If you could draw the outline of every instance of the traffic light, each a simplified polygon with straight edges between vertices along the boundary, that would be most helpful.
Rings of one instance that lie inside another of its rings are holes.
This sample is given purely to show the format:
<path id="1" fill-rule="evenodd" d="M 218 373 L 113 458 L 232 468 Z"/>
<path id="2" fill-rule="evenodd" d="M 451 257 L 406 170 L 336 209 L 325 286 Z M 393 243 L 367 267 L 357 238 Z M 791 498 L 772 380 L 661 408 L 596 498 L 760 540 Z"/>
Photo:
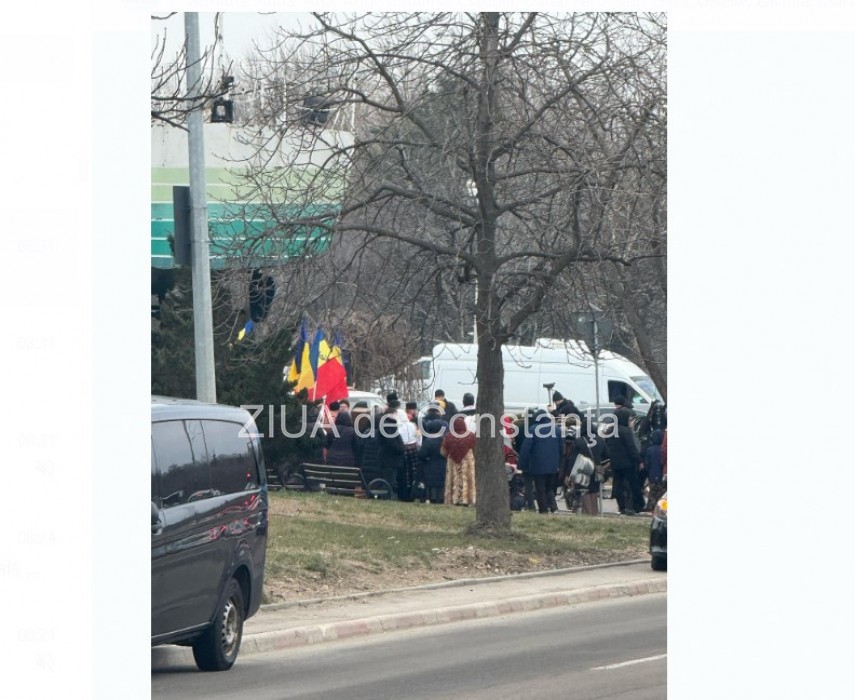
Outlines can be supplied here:
<path id="1" fill-rule="evenodd" d="M 229 99 L 217 98 L 212 104 L 210 121 L 213 123 L 233 123 L 234 119 L 234 110 L 233 101 Z"/>
<path id="2" fill-rule="evenodd" d="M 303 98 L 302 106 L 298 108 L 300 121 L 307 126 L 324 126 L 327 122 L 330 112 L 330 101 L 325 97 L 314 95 L 308 95 Z"/>
<path id="3" fill-rule="evenodd" d="M 190 186 L 173 186 L 173 209 L 174 231 L 171 241 L 174 263 L 179 266 L 187 266 L 191 264 L 191 259 L 190 202 Z"/>

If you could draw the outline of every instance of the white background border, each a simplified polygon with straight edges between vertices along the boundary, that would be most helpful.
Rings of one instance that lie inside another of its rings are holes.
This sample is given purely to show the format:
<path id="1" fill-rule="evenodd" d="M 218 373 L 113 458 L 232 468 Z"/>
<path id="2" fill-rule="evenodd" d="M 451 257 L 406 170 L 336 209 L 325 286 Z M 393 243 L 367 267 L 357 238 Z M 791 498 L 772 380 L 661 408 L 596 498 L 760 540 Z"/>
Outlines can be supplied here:
<path id="1" fill-rule="evenodd" d="M 853 611 L 847 550 L 838 533 L 848 533 L 849 431 L 853 384 L 848 368 L 852 265 L 853 66 L 855 17 L 845 2 L 674 2 L 656 4 L 669 12 L 669 340 L 672 560 L 669 575 L 669 698 L 832 697 L 849 683 L 847 643 Z M 2 132 L 7 188 L 6 266 L 2 277 L 7 349 L 4 411 L 6 552 L 0 567 L 0 584 L 12 616 L 3 638 L 4 684 L 17 697 L 149 698 L 149 545 L 145 522 L 149 429 L 149 323 L 147 286 L 149 249 L 149 123 L 146 110 L 152 7 L 101 1 L 86 7 L 41 2 L 36 10 L 8 7 L 0 34 L 7 116 Z M 634 9 L 635 3 L 584 3 L 584 9 Z M 238 3 L 195 3 L 198 10 L 245 9 Z M 537 3 L 541 8 L 572 9 L 563 4 Z M 276 2 L 250 9 L 281 9 Z"/>

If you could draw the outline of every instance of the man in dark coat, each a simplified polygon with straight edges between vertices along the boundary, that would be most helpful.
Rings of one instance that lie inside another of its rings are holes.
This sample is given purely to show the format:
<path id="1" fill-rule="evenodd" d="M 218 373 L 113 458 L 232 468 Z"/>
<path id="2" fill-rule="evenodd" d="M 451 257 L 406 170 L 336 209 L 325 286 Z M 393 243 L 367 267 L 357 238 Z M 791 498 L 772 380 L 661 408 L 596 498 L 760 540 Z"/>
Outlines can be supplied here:
<path id="1" fill-rule="evenodd" d="M 558 391 L 554 391 L 552 396 L 554 408 L 550 413 L 561 421 L 567 416 L 574 415 L 578 417 L 578 425 L 582 425 L 583 417 L 581 413 L 572 400 L 566 398 Z"/>
<path id="2" fill-rule="evenodd" d="M 357 458 L 356 436 L 350 414 L 339 412 L 335 420 L 335 430 L 330 430 L 327 435 L 326 456 L 326 464 L 341 466 L 355 466 Z"/>
<path id="3" fill-rule="evenodd" d="M 458 413 L 456 405 L 452 402 L 445 399 L 445 392 L 441 389 L 436 389 L 434 397 L 434 401 L 438 403 L 442 411 L 442 416 L 449 424 L 454 415 Z"/>
<path id="4" fill-rule="evenodd" d="M 636 438 L 629 424 L 628 414 L 621 412 L 614 414 L 607 414 L 601 419 L 602 432 L 611 461 L 613 476 L 613 495 L 622 514 L 633 515 L 645 507 L 639 479 L 639 471 L 643 466 L 636 442 Z"/>
<path id="5" fill-rule="evenodd" d="M 445 487 L 447 459 L 441 454 L 440 450 L 444 436 L 448 428 L 447 422 L 443 419 L 439 405 L 431 403 L 421 421 L 422 440 L 419 452 L 420 462 L 419 472 L 417 477 L 425 486 L 427 500 L 431 503 L 443 504 Z"/>
<path id="6" fill-rule="evenodd" d="M 380 462 L 380 447 L 377 432 L 377 427 L 381 414 L 381 409 L 374 408 L 370 413 L 362 413 L 357 416 L 354 423 L 356 438 L 357 465 L 361 468 L 366 481 L 383 478 Z"/>
<path id="7" fill-rule="evenodd" d="M 533 477 L 538 513 L 557 513 L 556 493 L 558 474 L 564 451 L 564 441 L 557 426 L 546 411 L 540 410 L 534 414 L 534 422 L 528 426 L 529 434 L 523 441 L 519 458 L 519 467 L 523 474 Z"/>
<path id="8" fill-rule="evenodd" d="M 627 424 L 629 426 L 629 421 L 635 418 L 635 413 L 630 406 L 626 398 L 622 396 L 618 396 L 613 400 L 614 408 L 614 414 L 620 418 L 622 416 L 626 416 Z"/>
<path id="9" fill-rule="evenodd" d="M 399 431 L 396 414 L 400 406 L 398 400 L 393 400 L 381 416 L 378 423 L 377 437 L 379 445 L 379 464 L 383 478 L 390 484 L 393 493 L 399 498 L 403 491 L 404 485 L 401 478 L 404 470 L 404 443 Z"/>
<path id="10" fill-rule="evenodd" d="M 519 468 L 519 456 L 526 438 L 526 434 L 529 424 L 529 417 L 533 417 L 533 411 L 530 416 L 526 416 L 520 417 L 513 421 L 513 436 L 511 445 L 513 450 L 517 456 L 517 467 Z M 534 495 L 534 483 L 532 475 L 523 473 L 519 470 L 522 474 L 524 489 L 524 509 L 528 511 L 532 511 L 536 510 Z"/>

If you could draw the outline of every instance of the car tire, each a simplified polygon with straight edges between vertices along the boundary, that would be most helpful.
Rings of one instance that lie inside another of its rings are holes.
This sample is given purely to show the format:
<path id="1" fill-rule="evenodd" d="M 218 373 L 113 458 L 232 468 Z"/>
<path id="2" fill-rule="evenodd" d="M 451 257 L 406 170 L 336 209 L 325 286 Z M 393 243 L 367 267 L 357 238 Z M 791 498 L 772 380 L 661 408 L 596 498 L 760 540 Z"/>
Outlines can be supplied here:
<path id="1" fill-rule="evenodd" d="M 243 596 L 240 586 L 235 579 L 230 579 L 224 599 L 219 608 L 214 622 L 193 645 L 193 654 L 197 667 L 203 671 L 222 671 L 230 669 L 237 658 L 242 637 L 245 610 Z"/>
<path id="2" fill-rule="evenodd" d="M 667 571 L 667 560 L 665 557 L 661 557 L 653 556 L 651 559 L 651 568 L 656 571 Z"/>

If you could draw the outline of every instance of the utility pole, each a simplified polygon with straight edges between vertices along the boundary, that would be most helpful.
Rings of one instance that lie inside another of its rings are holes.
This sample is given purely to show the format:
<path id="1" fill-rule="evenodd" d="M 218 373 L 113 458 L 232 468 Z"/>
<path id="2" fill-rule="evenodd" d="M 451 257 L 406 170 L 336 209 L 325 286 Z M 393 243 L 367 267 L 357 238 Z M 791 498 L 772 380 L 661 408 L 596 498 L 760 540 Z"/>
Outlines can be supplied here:
<path id="1" fill-rule="evenodd" d="M 216 404 L 216 387 L 213 340 L 212 303 L 210 273 L 207 209 L 205 197 L 205 161 L 203 143 L 203 116 L 201 103 L 193 104 L 193 99 L 200 96 L 202 88 L 198 12 L 185 13 L 185 29 L 187 41 L 187 70 L 188 94 L 194 107 L 188 117 L 191 244 L 195 363 L 196 373 L 196 396 L 198 400 Z"/>
<path id="2" fill-rule="evenodd" d="M 592 349 L 595 373 L 595 405 L 597 425 L 599 431 L 600 415 L 600 406 L 599 363 L 599 343 L 597 317 L 598 308 L 591 306 L 592 327 L 593 347 Z M 598 510 L 601 517 L 603 514 L 603 502 L 602 493 L 603 487 L 601 482 L 598 492 Z"/>

